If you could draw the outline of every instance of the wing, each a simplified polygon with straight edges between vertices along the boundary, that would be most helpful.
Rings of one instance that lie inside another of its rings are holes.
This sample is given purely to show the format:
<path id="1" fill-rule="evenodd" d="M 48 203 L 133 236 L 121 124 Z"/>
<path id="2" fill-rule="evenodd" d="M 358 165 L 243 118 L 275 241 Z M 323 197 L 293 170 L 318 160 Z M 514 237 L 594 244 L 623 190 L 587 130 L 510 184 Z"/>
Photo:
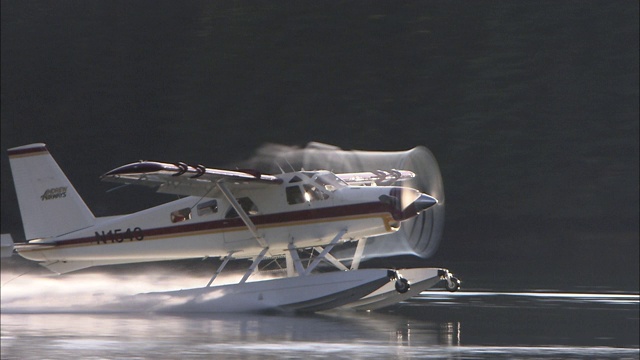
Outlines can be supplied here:
<path id="1" fill-rule="evenodd" d="M 108 172 L 101 176 L 101 180 L 111 182 L 157 187 L 157 192 L 181 195 L 206 196 L 215 197 L 218 191 L 216 183 L 223 180 L 230 189 L 251 189 L 262 188 L 283 183 L 281 179 L 271 175 L 265 175 L 253 170 L 224 170 L 207 168 L 201 165 L 192 166 L 181 162 L 176 164 L 151 161 L 140 161 L 119 167 Z"/>
<path id="2" fill-rule="evenodd" d="M 388 171 L 381 170 L 377 170 L 370 172 L 346 173 L 335 175 L 350 185 L 374 185 L 383 186 L 390 185 L 397 181 L 401 181 L 414 178 L 415 174 L 413 172 L 405 170 L 397 170 L 393 169 Z"/>

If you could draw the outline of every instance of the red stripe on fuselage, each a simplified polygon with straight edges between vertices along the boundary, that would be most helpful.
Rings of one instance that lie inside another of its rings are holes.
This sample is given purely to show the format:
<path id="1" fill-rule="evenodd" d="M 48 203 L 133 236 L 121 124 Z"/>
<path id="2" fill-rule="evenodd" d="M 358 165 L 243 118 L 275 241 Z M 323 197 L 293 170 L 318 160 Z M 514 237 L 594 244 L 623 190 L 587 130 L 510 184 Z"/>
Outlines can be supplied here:
<path id="1" fill-rule="evenodd" d="M 388 205 L 378 202 L 366 203 L 313 209 L 281 213 L 249 216 L 257 227 L 264 226 L 264 227 L 293 222 L 310 221 L 329 221 L 334 218 L 381 213 L 391 213 L 391 209 Z M 145 237 L 153 237 L 185 234 L 202 231 L 217 231 L 241 227 L 246 227 L 241 218 L 231 218 L 229 219 L 221 219 L 212 221 L 158 228 L 148 229 L 143 229 Z M 95 243 L 97 240 L 95 236 L 56 241 L 55 245 L 60 246 L 81 245 Z"/>

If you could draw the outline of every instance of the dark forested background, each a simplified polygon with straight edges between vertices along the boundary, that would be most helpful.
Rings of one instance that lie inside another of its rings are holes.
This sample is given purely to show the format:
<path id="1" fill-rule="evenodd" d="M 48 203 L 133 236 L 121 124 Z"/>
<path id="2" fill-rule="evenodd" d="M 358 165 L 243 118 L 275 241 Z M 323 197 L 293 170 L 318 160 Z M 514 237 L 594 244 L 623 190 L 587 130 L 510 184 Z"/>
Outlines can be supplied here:
<path id="1" fill-rule="evenodd" d="M 273 1 L 1 1 L 1 149 L 44 141 L 96 216 L 134 211 L 160 200 L 158 196 L 138 189 L 105 194 L 110 185 L 99 182 L 99 175 L 119 165 L 140 159 L 193 162 L 221 168 L 250 157 L 256 148 L 267 142 L 303 146 L 310 141 L 321 141 L 347 149 L 402 150 L 424 144 L 436 155 L 442 171 L 447 199 L 447 219 L 440 251 L 430 259 L 402 259 L 412 263 L 451 267 L 470 287 L 638 290 L 639 34 L 638 1 Z M 2 233 L 11 232 L 17 240 L 24 240 L 6 152 L 2 156 Z"/>

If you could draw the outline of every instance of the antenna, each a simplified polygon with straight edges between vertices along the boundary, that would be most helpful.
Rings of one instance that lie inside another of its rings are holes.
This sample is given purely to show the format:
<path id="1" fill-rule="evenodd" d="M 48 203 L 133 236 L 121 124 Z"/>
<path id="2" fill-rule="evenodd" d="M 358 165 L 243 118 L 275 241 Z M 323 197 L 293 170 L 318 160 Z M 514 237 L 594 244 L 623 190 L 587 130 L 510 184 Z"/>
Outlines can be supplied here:
<path id="1" fill-rule="evenodd" d="M 208 189 L 207 192 L 202 195 L 195 203 L 190 209 L 193 210 L 196 206 L 197 205 L 215 188 L 213 187 L 212 187 Z"/>

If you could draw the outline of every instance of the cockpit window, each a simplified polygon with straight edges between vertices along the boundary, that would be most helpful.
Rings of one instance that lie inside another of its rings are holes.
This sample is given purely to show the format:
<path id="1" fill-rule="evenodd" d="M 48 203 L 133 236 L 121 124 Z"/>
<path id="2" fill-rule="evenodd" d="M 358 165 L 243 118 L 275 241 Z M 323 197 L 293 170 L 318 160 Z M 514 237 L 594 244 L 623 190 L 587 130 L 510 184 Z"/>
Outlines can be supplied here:
<path id="1" fill-rule="evenodd" d="M 343 187 L 348 185 L 344 181 L 339 178 L 334 174 L 330 173 L 326 173 L 322 174 L 318 174 L 315 178 L 315 182 L 322 186 L 327 190 L 332 192 L 339 188 Z"/>
<path id="2" fill-rule="evenodd" d="M 303 184 L 301 188 L 299 185 L 291 186 L 286 188 L 286 195 L 288 204 L 292 205 L 321 200 L 325 200 L 329 198 L 329 195 L 323 192 L 315 186 L 308 184 Z"/>
<path id="3" fill-rule="evenodd" d="M 325 200 L 329 198 L 329 195 L 326 194 L 321 191 L 316 187 L 308 184 L 304 184 L 303 186 L 305 193 L 305 199 L 307 199 L 307 201 L 318 200 Z"/>
<path id="4" fill-rule="evenodd" d="M 243 210 L 250 216 L 259 214 L 258 208 L 255 204 L 250 198 L 247 197 L 237 198 L 237 200 Z M 235 209 L 231 207 L 226 214 L 225 218 L 234 218 L 239 216 Z"/>

